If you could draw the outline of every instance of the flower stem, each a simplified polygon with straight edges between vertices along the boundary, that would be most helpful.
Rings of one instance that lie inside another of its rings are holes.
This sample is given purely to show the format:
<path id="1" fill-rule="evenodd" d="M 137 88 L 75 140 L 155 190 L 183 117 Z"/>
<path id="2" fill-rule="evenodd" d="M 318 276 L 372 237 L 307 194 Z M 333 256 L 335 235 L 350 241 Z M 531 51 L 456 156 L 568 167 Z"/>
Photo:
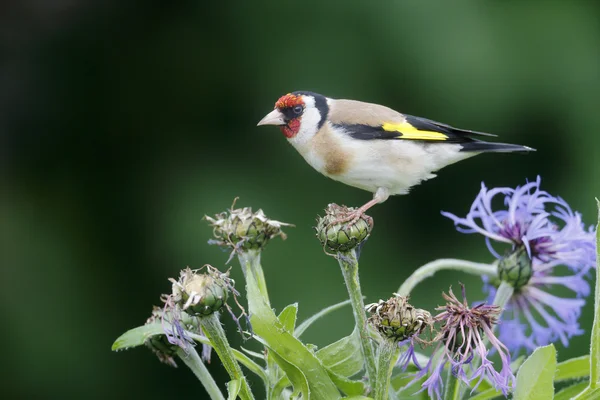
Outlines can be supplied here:
<path id="1" fill-rule="evenodd" d="M 240 380 L 242 384 L 239 394 L 239 397 L 243 400 L 248 400 L 255 399 L 250 389 L 238 363 L 235 359 L 233 352 L 226 338 L 225 333 L 215 312 L 213 314 L 204 317 L 200 317 L 200 323 L 206 336 L 210 340 L 211 344 L 217 353 L 223 365 L 229 374 L 232 380 Z"/>
<path id="2" fill-rule="evenodd" d="M 177 354 L 181 359 L 192 371 L 200 381 L 212 400 L 226 400 L 219 389 L 216 383 L 194 348 L 190 347 L 187 352 L 180 348 L 177 349 Z"/>
<path id="3" fill-rule="evenodd" d="M 443 270 L 456 270 L 465 272 L 471 274 L 483 276 L 484 275 L 492 277 L 497 276 L 497 270 L 496 263 L 491 264 L 477 263 L 464 260 L 454 259 L 439 259 L 428 263 L 418 268 L 400 287 L 397 292 L 400 296 L 408 296 L 413 289 L 420 283 L 427 278 L 431 277 L 437 272 Z"/>
<path id="4" fill-rule="evenodd" d="M 377 375 L 375 381 L 375 400 L 389 400 L 389 391 L 393 367 L 399 350 L 397 343 L 384 339 L 379 347 L 378 358 Z"/>
<path id="5" fill-rule="evenodd" d="M 459 381 L 457 377 L 452 373 L 452 367 L 450 366 L 448 370 L 447 376 L 445 384 L 444 400 L 457 400 L 462 398 L 463 396 Z"/>
<path id="6" fill-rule="evenodd" d="M 596 264 L 596 274 L 594 308 L 594 319 L 591 334 L 590 363 L 590 379 L 589 386 L 574 399 L 590 399 L 594 398 L 594 394 L 597 395 L 600 390 L 600 275 L 599 271 L 600 267 L 600 200 L 596 199 L 599 213 L 599 221 L 596 230 L 596 249 L 597 253 Z"/>
<path id="7" fill-rule="evenodd" d="M 270 307 L 270 303 L 264 273 L 261 265 L 260 258 L 261 254 L 259 250 L 250 250 L 241 252 L 238 256 L 239 261 L 241 265 L 244 276 L 247 279 L 246 277 L 248 273 L 252 273 L 257 283 L 258 288 L 260 292 L 264 298 L 268 306 Z"/>
<path id="8" fill-rule="evenodd" d="M 514 289 L 512 285 L 505 281 L 502 281 L 496 292 L 493 302 L 493 304 L 499 306 L 503 311 L 506 305 L 514 293 Z"/>
<path id="9" fill-rule="evenodd" d="M 338 259 L 349 295 L 357 328 L 360 334 L 361 346 L 366 367 L 367 374 L 372 380 L 376 375 L 376 370 L 375 357 L 373 348 L 368 330 L 366 313 L 360 286 L 358 270 L 358 263 L 355 250 L 353 249 L 347 252 L 339 253 Z"/>

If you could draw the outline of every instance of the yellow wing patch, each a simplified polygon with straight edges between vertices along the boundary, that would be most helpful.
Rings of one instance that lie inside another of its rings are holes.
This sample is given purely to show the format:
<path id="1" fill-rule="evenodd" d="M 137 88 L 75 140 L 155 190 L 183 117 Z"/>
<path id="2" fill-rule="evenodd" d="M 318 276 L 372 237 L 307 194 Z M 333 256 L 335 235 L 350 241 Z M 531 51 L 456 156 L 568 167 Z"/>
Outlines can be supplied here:
<path id="1" fill-rule="evenodd" d="M 416 128 L 408 122 L 404 122 L 400 123 L 384 123 L 381 128 L 386 131 L 393 132 L 397 132 L 402 135 L 397 138 L 402 139 L 425 140 L 435 140 L 440 141 L 447 140 L 448 136 L 442 133 L 433 131 L 420 130 Z"/>

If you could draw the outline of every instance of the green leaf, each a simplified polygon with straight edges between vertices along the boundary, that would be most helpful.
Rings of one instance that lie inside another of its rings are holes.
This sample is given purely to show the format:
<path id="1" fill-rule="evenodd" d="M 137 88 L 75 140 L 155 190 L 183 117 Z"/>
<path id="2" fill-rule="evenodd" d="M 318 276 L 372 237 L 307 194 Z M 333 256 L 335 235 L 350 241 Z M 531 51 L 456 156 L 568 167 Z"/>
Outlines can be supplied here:
<path id="1" fill-rule="evenodd" d="M 355 396 L 345 397 L 341 400 L 374 400 L 374 399 L 370 397 L 366 397 L 361 395 L 359 396 Z"/>
<path id="2" fill-rule="evenodd" d="M 311 399 L 311 392 L 308 381 L 306 376 L 297 366 L 283 358 L 278 355 L 275 351 L 271 349 L 267 346 L 271 351 L 271 355 L 274 359 L 277 364 L 284 370 L 289 380 L 293 386 L 295 391 L 303 394 L 303 398 Z"/>
<path id="3" fill-rule="evenodd" d="M 148 338 L 157 335 L 164 334 L 162 324 L 156 322 L 154 323 L 140 326 L 129 330 L 116 339 L 112 346 L 112 350 L 115 351 L 127 349 L 143 345 Z"/>
<path id="4" fill-rule="evenodd" d="M 542 347 L 538 347 L 523 364 L 519 370 L 514 395 L 514 400 L 543 400 L 552 399 L 554 392 L 553 382 L 556 369 L 556 351 L 553 344 Z"/>
<path id="5" fill-rule="evenodd" d="M 364 361 L 362 355 L 358 329 L 355 328 L 352 334 L 341 339 L 317 351 L 316 355 L 321 361 L 331 372 L 344 377 L 349 377 L 355 375 L 363 369 Z"/>
<path id="6" fill-rule="evenodd" d="M 576 396 L 588 387 L 589 382 L 583 381 L 567 387 L 558 392 L 555 396 L 553 400 L 569 400 Z"/>
<path id="7" fill-rule="evenodd" d="M 501 397 L 505 398 L 504 397 L 501 391 L 493 388 L 490 388 L 475 395 L 471 397 L 469 397 L 469 400 L 486 400 L 495 399 Z"/>
<path id="8" fill-rule="evenodd" d="M 287 306 L 283 310 L 278 317 L 278 318 L 284 327 L 289 333 L 293 334 L 294 332 L 296 322 L 298 305 L 299 304 L 295 303 Z"/>
<path id="9" fill-rule="evenodd" d="M 273 399 L 280 399 L 285 388 L 291 385 L 290 381 L 286 375 L 284 375 L 284 376 L 280 378 L 278 382 L 274 385 L 270 398 Z"/>
<path id="10" fill-rule="evenodd" d="M 596 400 L 600 399 L 600 389 L 593 389 L 589 387 L 589 384 L 586 389 L 578 395 L 573 399 L 580 400 Z"/>
<path id="11" fill-rule="evenodd" d="M 365 393 L 366 387 L 365 383 L 361 381 L 355 381 L 343 376 L 336 374 L 329 369 L 327 369 L 330 378 L 343 393 L 348 396 L 352 396 L 361 395 Z"/>
<path id="12" fill-rule="evenodd" d="M 294 386 L 295 391 L 302 393 L 304 400 L 332 400 L 341 398 L 339 391 L 329 376 L 326 369 L 318 358 L 303 344 L 288 331 L 272 310 L 261 293 L 253 273 L 247 273 L 247 296 L 251 315 L 250 319 L 256 339 L 260 341 L 270 350 L 270 355 L 287 375 Z M 247 270 L 252 268 L 251 264 L 246 266 Z M 258 262 L 255 258 L 249 262 Z"/>
<path id="13" fill-rule="evenodd" d="M 263 368 L 248 357 L 246 355 L 235 349 L 232 349 L 234 355 L 237 361 L 249 370 L 257 375 L 268 385 L 268 378 Z"/>
<path id="14" fill-rule="evenodd" d="M 579 357 L 570 359 L 563 362 L 557 364 L 557 371 L 555 377 L 555 382 L 585 378 L 589 378 L 590 359 L 589 355 Z"/>
<path id="15" fill-rule="evenodd" d="M 301 323 L 296 330 L 295 336 L 300 337 L 304 331 L 310 327 L 314 322 L 330 313 L 339 309 L 346 305 L 351 304 L 351 300 L 346 300 L 344 301 L 327 307 L 320 311 Z"/>
<path id="16" fill-rule="evenodd" d="M 401 400 L 410 399 L 414 400 L 415 399 L 428 400 L 429 398 L 426 391 L 418 392 L 422 389 L 421 384 L 425 381 L 426 377 L 422 377 L 421 379 L 410 386 L 406 387 L 414 378 L 415 373 L 418 371 L 416 367 L 410 364 L 406 372 L 402 372 L 396 375 L 391 378 L 391 385 L 396 394 L 396 399 Z"/>
<path id="17" fill-rule="evenodd" d="M 235 400 L 237 397 L 242 385 L 241 386 L 241 381 L 236 379 L 237 380 L 232 380 L 226 383 L 228 394 L 227 400 Z"/>

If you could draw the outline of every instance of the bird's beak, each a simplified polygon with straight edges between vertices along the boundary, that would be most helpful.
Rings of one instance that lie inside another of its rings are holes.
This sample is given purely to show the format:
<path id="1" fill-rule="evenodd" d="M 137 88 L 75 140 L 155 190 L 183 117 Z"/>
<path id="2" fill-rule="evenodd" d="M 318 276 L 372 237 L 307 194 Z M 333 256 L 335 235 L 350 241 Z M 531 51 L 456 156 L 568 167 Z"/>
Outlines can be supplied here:
<path id="1" fill-rule="evenodd" d="M 285 125 L 286 123 L 283 115 L 278 109 L 274 109 L 273 111 L 266 115 L 263 119 L 258 122 L 257 126 L 266 125 Z"/>

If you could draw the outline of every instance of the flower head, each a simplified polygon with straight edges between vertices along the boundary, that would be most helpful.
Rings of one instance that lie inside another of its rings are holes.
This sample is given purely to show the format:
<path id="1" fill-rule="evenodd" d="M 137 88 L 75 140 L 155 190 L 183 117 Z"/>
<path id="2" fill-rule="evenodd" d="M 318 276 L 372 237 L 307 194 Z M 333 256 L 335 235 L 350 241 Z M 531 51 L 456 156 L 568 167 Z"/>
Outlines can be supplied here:
<path id="1" fill-rule="evenodd" d="M 457 229 L 464 233 L 479 233 L 485 236 L 490 251 L 498 258 L 502 258 L 491 245 L 491 241 L 509 244 L 513 250 L 519 247 L 524 247 L 531 258 L 552 266 L 565 265 L 576 271 L 587 270 L 595 265 L 594 233 L 592 229 L 586 230 L 579 213 L 573 212 L 567 203 L 559 197 L 555 197 L 540 189 L 541 178 L 517 188 L 497 188 L 489 190 L 483 185 L 465 219 L 443 211 L 443 215 L 453 220 Z M 497 195 L 504 196 L 504 207 L 494 210 L 492 203 Z"/>
<path id="2" fill-rule="evenodd" d="M 169 279 L 172 283 L 172 292 L 173 300 L 180 305 L 182 310 L 193 315 L 202 316 L 208 315 L 220 310 L 224 306 L 227 299 L 231 279 L 228 278 L 227 274 L 222 274 L 214 268 L 208 265 L 206 267 L 207 273 L 201 273 L 187 268 L 181 271 L 179 280 Z"/>
<path id="3" fill-rule="evenodd" d="M 430 313 L 425 310 L 416 308 L 408 303 L 408 298 L 395 294 L 395 296 L 386 301 L 381 300 L 377 303 L 373 303 L 366 306 L 366 310 L 371 313 L 368 322 L 386 339 L 396 342 L 401 342 L 423 332 L 428 327 L 432 328 L 433 320 Z"/>
<path id="4" fill-rule="evenodd" d="M 498 321 L 501 310 L 498 306 L 481 304 L 473 307 L 468 306 L 463 285 L 463 301 L 458 300 L 451 290 L 443 296 L 447 303 L 443 306 L 436 308 L 442 312 L 434 317 L 434 321 L 442 325 L 432 343 L 437 343 L 437 347 L 426 367 L 416 374 L 415 381 L 429 373 L 429 376 L 422 385 L 423 390 L 427 390 L 430 397 L 441 398 L 442 374 L 444 368 L 448 363 L 453 374 L 467 384 L 476 379 L 475 389 L 486 376 L 492 384 L 506 395 L 514 383 L 515 378 L 510 368 L 510 356 L 506 347 L 493 333 L 493 327 Z M 499 371 L 494 367 L 494 363 L 487 358 L 492 348 L 498 353 L 501 361 Z M 474 371 L 470 369 L 472 362 L 477 355 L 481 363 Z M 486 344 L 485 337 L 489 343 L 490 349 Z"/>
<path id="5" fill-rule="evenodd" d="M 325 216 L 317 220 L 316 234 L 323 247 L 330 251 L 339 252 L 346 252 L 358 247 L 363 244 L 370 234 L 373 227 L 373 219 L 365 214 L 361 215 L 359 219 L 353 223 L 337 222 L 349 216 L 355 209 L 337 205 L 332 203 L 327 206 Z"/>
<path id="6" fill-rule="evenodd" d="M 507 304 L 499 330 L 499 339 L 516 354 L 523 348 L 531 350 L 559 339 L 567 347 L 570 337 L 583 333 L 577 322 L 585 301 L 579 297 L 589 295 L 589 286 L 584 277 L 596 264 L 595 233 L 592 227 L 586 230 L 579 213 L 573 211 L 564 200 L 540 189 L 540 177 L 536 181 L 517 188 L 497 188 L 489 190 L 483 185 L 470 210 L 464 219 L 449 213 L 442 213 L 453 220 L 458 230 L 464 233 L 479 233 L 485 236 L 489 251 L 499 259 L 498 265 L 499 279 L 511 284 L 516 290 Z M 560 298 L 546 292 L 554 286 L 561 286 L 572 291 L 577 298 Z M 492 241 L 509 244 L 510 248 L 504 256 L 499 255 L 492 246 Z M 492 299 L 496 292 L 495 283 L 485 279 L 485 287 Z M 492 202 L 497 195 L 503 197 L 504 207 L 493 209 Z"/>
<path id="7" fill-rule="evenodd" d="M 204 217 L 210 224 L 213 228 L 213 234 L 216 239 L 209 242 L 209 243 L 231 248 L 233 251 L 252 250 L 259 250 L 265 247 L 269 240 L 280 235 L 284 239 L 287 237 L 281 229 L 284 226 L 294 226 L 289 224 L 267 218 L 261 209 L 254 213 L 250 207 L 234 209 L 235 205 L 235 201 L 230 210 L 217 214 L 214 218 L 207 216 Z"/>

